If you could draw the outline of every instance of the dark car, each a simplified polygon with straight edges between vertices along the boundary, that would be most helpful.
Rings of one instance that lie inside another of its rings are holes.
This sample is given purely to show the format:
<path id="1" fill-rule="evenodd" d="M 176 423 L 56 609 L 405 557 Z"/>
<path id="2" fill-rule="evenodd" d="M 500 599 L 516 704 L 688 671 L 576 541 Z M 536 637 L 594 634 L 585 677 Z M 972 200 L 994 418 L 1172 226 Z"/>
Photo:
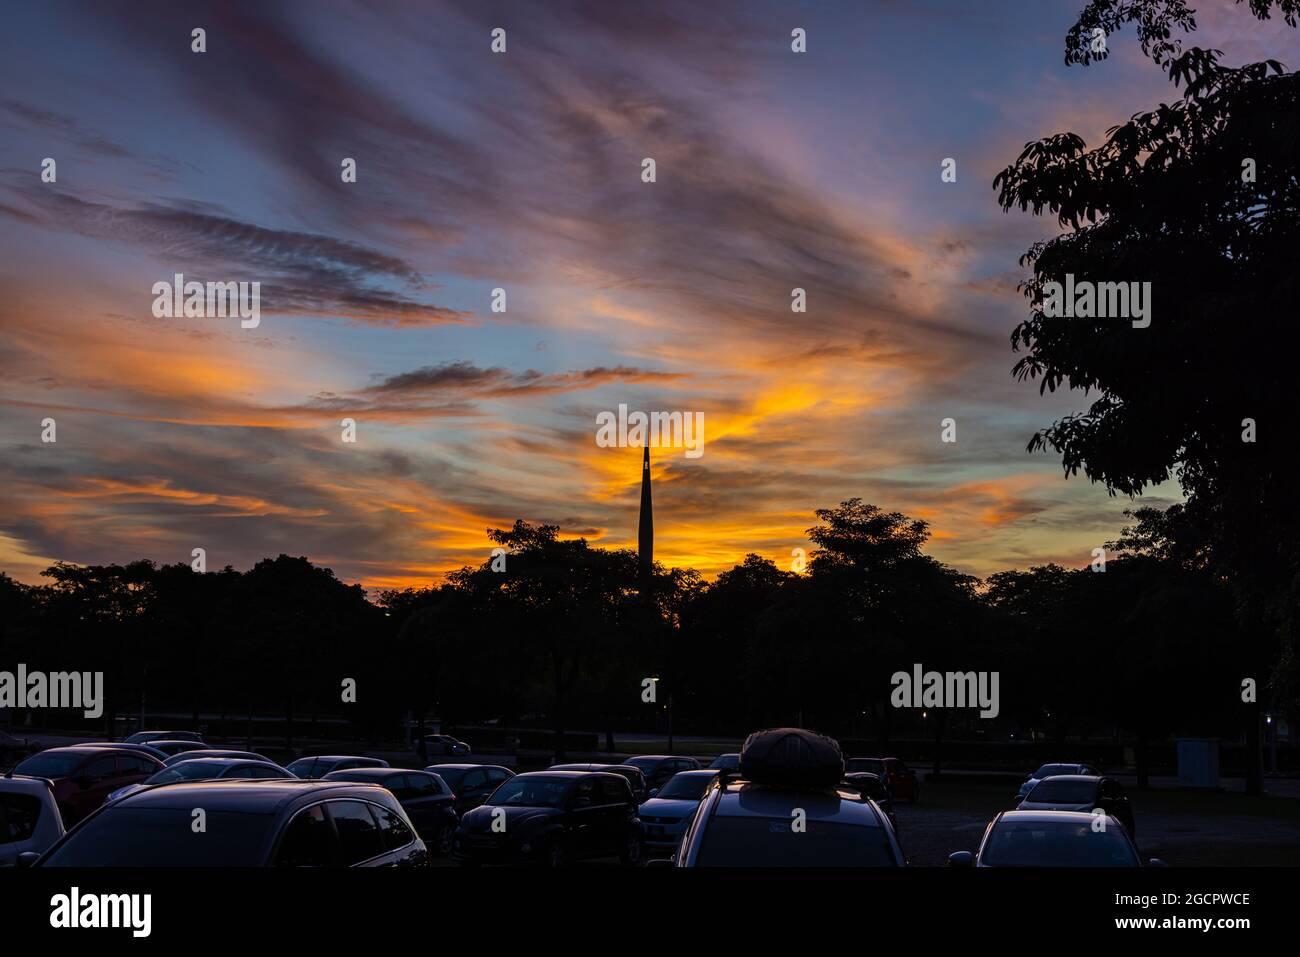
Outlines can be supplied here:
<path id="1" fill-rule="evenodd" d="M 460 816 L 481 805 L 501 783 L 514 776 L 514 772 L 504 767 L 492 765 L 460 764 L 437 764 L 426 767 L 425 771 L 439 776 L 453 792 L 456 811 Z"/>
<path id="2" fill-rule="evenodd" d="M 557 867 L 575 860 L 617 855 L 624 864 L 637 864 L 641 858 L 642 830 L 628 782 L 622 776 L 601 772 L 547 771 L 518 774 L 499 786 L 486 803 L 464 815 L 456 835 L 455 854 L 463 865 L 522 863 L 536 863 Z"/>
<path id="3" fill-rule="evenodd" d="M 962 851 L 949 855 L 949 865 L 956 867 L 1140 867 L 1142 863 L 1136 847 L 1126 830 L 1113 818 L 1106 819 L 1110 826 L 1099 828 L 1093 814 L 1081 812 L 1016 810 L 999 813 L 987 827 L 977 853 Z M 1163 866 L 1161 861 L 1152 858 L 1151 866 Z"/>
<path id="4" fill-rule="evenodd" d="M 644 775 L 648 789 L 652 792 L 662 787 L 672 776 L 680 771 L 701 769 L 699 762 L 694 758 L 663 755 L 642 755 L 630 758 L 621 763 L 638 768 Z"/>
<path id="5" fill-rule="evenodd" d="M 305 756 L 287 765 L 286 769 L 300 779 L 309 780 L 321 778 L 332 771 L 366 767 L 388 768 L 390 764 L 385 760 L 361 756 L 343 755 Z"/>
<path id="6" fill-rule="evenodd" d="M 80 745 L 48 749 L 31 756 L 14 767 L 15 774 L 46 778 L 51 781 L 55 799 L 65 824 L 69 828 L 96 809 L 110 792 L 124 786 L 143 781 L 164 767 L 162 762 L 150 755 L 131 750 Z"/>
<path id="7" fill-rule="evenodd" d="M 156 741 L 174 741 L 185 740 L 202 743 L 203 739 L 198 733 L 186 731 L 158 731 L 143 731 L 137 732 L 125 738 L 123 743 L 136 744 L 148 744 Z"/>
<path id="8" fill-rule="evenodd" d="M 205 756 L 164 768 L 142 782 L 126 785 L 111 792 L 105 799 L 106 804 L 147 787 L 197 780 L 224 778 L 241 779 L 280 779 L 292 777 L 287 770 L 267 761 L 232 758 L 207 757 L 208 752 L 197 752 Z"/>
<path id="9" fill-rule="evenodd" d="M 331 781 L 349 781 L 377 784 L 387 789 L 396 797 L 427 847 L 441 855 L 450 854 L 459 818 L 454 805 L 454 796 L 449 786 L 436 774 L 423 771 L 385 768 L 354 768 L 327 773 L 322 780 Z"/>
<path id="10" fill-rule="evenodd" d="M 895 831 L 899 831 L 893 804 L 892 796 L 884 783 L 877 774 L 866 772 L 850 772 L 845 774 L 845 782 L 859 790 L 862 794 L 875 802 L 887 816 Z"/>
<path id="11" fill-rule="evenodd" d="M 176 764 L 192 760 L 210 758 L 234 758 L 272 763 L 276 763 L 265 756 L 256 752 L 236 750 L 209 749 L 205 750 L 184 751 L 167 757 L 163 762 L 165 766 L 170 767 Z"/>
<path id="12" fill-rule="evenodd" d="M 284 779 L 264 781 L 198 781 L 142 790 L 99 809 L 49 850 L 35 865 L 54 867 L 237 867 L 428 866 L 428 852 L 395 797 L 383 787 L 365 784 Z M 196 808 L 203 811 L 204 829 L 194 829 Z"/>
<path id="13" fill-rule="evenodd" d="M 876 774 L 886 786 L 895 800 L 907 800 L 910 804 L 919 801 L 920 787 L 918 775 L 903 762 L 896 758 L 859 758 L 847 759 L 845 769 L 847 773 L 862 772 Z"/>
<path id="14" fill-rule="evenodd" d="M 1130 802 L 1122 786 L 1114 778 L 1092 775 L 1056 775 L 1041 780 L 1028 794 L 1016 810 L 1063 811 L 1089 812 L 1099 809 L 1122 822 L 1131 837 L 1136 838 L 1135 822 Z"/>
<path id="15" fill-rule="evenodd" d="M 147 743 L 148 746 L 162 752 L 168 756 L 173 756 L 180 753 L 213 750 L 209 744 L 189 739 L 166 740 L 160 739 L 154 739 Z"/>
<path id="16" fill-rule="evenodd" d="M 95 747 L 103 749 L 129 751 L 146 754 L 165 763 L 168 757 L 167 753 L 157 748 L 147 744 L 132 744 L 120 742 L 92 742 L 79 742 L 77 746 Z"/>
<path id="17" fill-rule="evenodd" d="M 1099 771 L 1091 765 L 1075 763 L 1045 763 L 1033 772 L 1020 787 L 1016 800 L 1017 804 L 1025 799 L 1030 790 L 1042 780 L 1048 777 L 1063 775 L 1099 775 Z"/>
<path id="18" fill-rule="evenodd" d="M 631 788 L 634 799 L 638 804 L 646 800 L 651 795 L 645 777 L 640 769 L 632 765 L 620 765 L 593 763 L 589 764 L 574 763 L 553 765 L 547 770 L 567 770 L 593 772 L 599 771 L 619 774 L 627 779 Z"/>

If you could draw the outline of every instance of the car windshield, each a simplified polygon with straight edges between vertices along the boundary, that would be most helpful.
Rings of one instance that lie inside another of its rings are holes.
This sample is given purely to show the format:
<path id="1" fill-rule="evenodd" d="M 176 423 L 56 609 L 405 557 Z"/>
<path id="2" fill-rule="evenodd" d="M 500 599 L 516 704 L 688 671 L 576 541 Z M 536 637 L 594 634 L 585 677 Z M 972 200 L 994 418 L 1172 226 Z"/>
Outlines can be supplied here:
<path id="1" fill-rule="evenodd" d="M 695 775 L 688 775 L 678 774 L 671 779 L 656 796 L 657 798 L 672 799 L 699 800 L 702 796 L 711 780 L 711 776 L 699 774 Z"/>
<path id="2" fill-rule="evenodd" d="M 1026 801 L 1037 803 L 1083 804 L 1093 801 L 1096 795 L 1096 784 L 1088 781 L 1063 781 L 1057 778 L 1048 778 L 1034 787 L 1027 796 Z"/>
<path id="3" fill-rule="evenodd" d="M 739 754 L 724 754 L 715 759 L 709 766 L 712 769 L 731 770 L 739 767 Z"/>
<path id="4" fill-rule="evenodd" d="M 207 832 L 195 833 L 192 829 L 193 818 L 190 808 L 145 808 L 111 805 L 82 824 L 42 862 L 42 866 L 67 867 L 109 866 L 129 867 L 204 867 L 259 866 L 263 864 L 274 824 L 274 815 L 206 808 Z M 213 841 L 212 834 L 221 835 Z"/>
<path id="5" fill-rule="evenodd" d="M 632 758 L 623 762 L 623 764 L 636 767 L 644 773 L 648 772 L 654 768 L 660 763 L 660 759 L 656 758 L 646 758 Z"/>
<path id="6" fill-rule="evenodd" d="M 47 753 L 38 754 L 28 758 L 16 766 L 14 770 L 15 774 L 45 777 L 58 777 L 68 775 L 83 758 L 85 754 L 59 753 Z"/>
<path id="7" fill-rule="evenodd" d="M 558 808 L 562 806 L 564 798 L 569 786 L 568 780 L 551 778 L 526 778 L 518 776 L 501 784 L 493 793 L 486 803 L 496 806 L 525 806 Z"/>
<path id="8" fill-rule="evenodd" d="M 1140 865 L 1135 850 L 1119 828 L 1095 832 L 1090 823 L 1015 821 L 1004 821 L 995 827 L 980 857 L 980 862 L 994 866 L 1047 867 L 1134 867 Z"/>
<path id="9" fill-rule="evenodd" d="M 794 832 L 791 820 L 755 817 L 714 817 L 709 823 L 696 863 L 701 866 L 764 867 L 892 867 L 898 864 L 882 828 L 810 820 L 806 821 L 806 832 Z"/>
<path id="10" fill-rule="evenodd" d="M 313 773 L 313 767 L 317 762 L 315 758 L 308 758 L 295 761 L 287 766 L 286 770 L 295 775 L 300 777 L 305 774 Z M 323 773 L 328 769 L 323 763 L 319 767 L 315 768 L 315 773 Z"/>
<path id="11" fill-rule="evenodd" d="M 1053 764 L 1047 764 L 1040 767 L 1031 777 L 1042 779 L 1051 776 L 1077 773 L 1077 765 Z"/>

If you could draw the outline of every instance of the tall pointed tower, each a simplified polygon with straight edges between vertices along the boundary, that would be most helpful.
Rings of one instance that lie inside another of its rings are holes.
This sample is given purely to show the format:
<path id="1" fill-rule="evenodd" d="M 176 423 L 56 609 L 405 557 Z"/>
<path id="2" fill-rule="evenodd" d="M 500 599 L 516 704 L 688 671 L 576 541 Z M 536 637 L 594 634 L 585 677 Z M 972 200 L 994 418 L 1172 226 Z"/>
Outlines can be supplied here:
<path id="1" fill-rule="evenodd" d="M 653 525 L 651 491 L 651 478 L 649 448 L 647 443 L 644 451 L 638 538 L 638 551 L 641 573 L 648 577 L 653 568 Z"/>

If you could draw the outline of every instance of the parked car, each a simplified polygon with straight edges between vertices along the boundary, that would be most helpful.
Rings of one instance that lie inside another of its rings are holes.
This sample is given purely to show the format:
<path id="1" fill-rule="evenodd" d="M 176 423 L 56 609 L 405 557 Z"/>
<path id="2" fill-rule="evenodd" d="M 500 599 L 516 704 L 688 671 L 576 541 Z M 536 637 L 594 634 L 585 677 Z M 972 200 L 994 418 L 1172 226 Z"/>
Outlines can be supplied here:
<path id="1" fill-rule="evenodd" d="M 14 867 L 20 854 L 42 853 L 63 836 L 64 827 L 51 784 L 45 779 L 7 776 L 0 779 L 0 867 Z"/>
<path id="2" fill-rule="evenodd" d="M 1099 809 L 1122 822 L 1131 837 L 1136 838 L 1135 822 L 1128 796 L 1118 781 L 1110 777 L 1091 775 L 1055 775 L 1040 781 L 1019 805 L 1017 810 L 1055 810 L 1089 812 Z"/>
<path id="3" fill-rule="evenodd" d="M 439 855 L 450 855 L 459 818 L 454 805 L 454 796 L 450 788 L 437 774 L 423 771 L 385 768 L 354 768 L 330 772 L 322 779 L 328 781 L 348 781 L 377 784 L 387 789 L 396 797 L 427 847 Z"/>
<path id="4" fill-rule="evenodd" d="M 17 737 L 5 731 L 0 731 L 0 769 L 6 768 L 20 761 L 34 751 L 34 747 L 29 740 Z"/>
<path id="5" fill-rule="evenodd" d="M 646 849 L 671 850 L 676 848 L 687 823 L 694 814 L 709 785 L 720 774 L 716 769 L 678 771 L 655 795 L 640 805 L 638 815 L 644 828 L 644 844 Z"/>
<path id="6" fill-rule="evenodd" d="M 456 834 L 454 854 L 463 865 L 472 866 L 487 863 L 536 863 L 557 867 L 576 860 L 617 855 L 623 864 L 634 865 L 641 859 L 642 831 L 628 781 L 619 775 L 602 772 L 549 771 L 518 774 L 499 786 L 485 804 L 464 814 Z"/>
<path id="7" fill-rule="evenodd" d="M 504 767 L 492 765 L 458 764 L 437 764 L 423 768 L 427 772 L 437 774 L 452 790 L 454 797 L 454 805 L 458 814 L 462 815 L 483 803 L 501 783 L 513 777 L 515 773 Z"/>
<path id="8" fill-rule="evenodd" d="M 164 767 L 142 782 L 127 785 L 110 792 L 105 799 L 105 804 L 150 786 L 172 784 L 188 781 L 223 778 L 242 779 L 281 779 L 294 777 L 287 770 L 267 761 L 251 761 L 240 758 L 210 758 L 204 757 L 186 761 L 170 767 Z"/>
<path id="9" fill-rule="evenodd" d="M 673 861 L 678 867 L 903 867 L 907 862 L 889 821 L 880 807 L 856 789 L 841 785 L 845 765 L 837 741 L 801 729 L 781 728 L 751 734 L 741 752 L 740 772 L 720 772 L 716 785 L 709 787 L 686 828 Z"/>
<path id="10" fill-rule="evenodd" d="M 130 751 L 149 755 L 165 763 L 169 756 L 166 752 L 147 744 L 131 744 L 120 742 L 95 742 L 79 742 L 78 746 L 84 746 L 112 750 Z"/>
<path id="11" fill-rule="evenodd" d="M 147 743 L 149 747 L 159 750 L 168 756 L 173 756 L 180 753 L 212 750 L 211 746 L 205 743 L 188 739 L 171 740 L 155 739 Z"/>
<path id="12" fill-rule="evenodd" d="M 47 749 L 29 757 L 14 768 L 13 774 L 49 779 L 65 827 L 69 828 L 97 808 L 111 791 L 123 786 L 143 781 L 163 767 L 162 762 L 150 755 L 130 750 L 81 745 Z"/>
<path id="13" fill-rule="evenodd" d="M 472 750 L 469 744 L 449 735 L 441 734 L 431 734 L 424 737 L 427 755 L 459 756 L 470 754 Z"/>
<path id="14" fill-rule="evenodd" d="M 326 774 L 336 770 L 345 770 L 363 767 L 390 767 L 386 760 L 369 757 L 346 755 L 305 756 L 291 763 L 285 767 L 293 775 L 301 779 L 309 780 L 322 778 Z"/>
<path id="15" fill-rule="evenodd" d="M 618 765 L 594 763 L 588 764 L 576 763 L 552 765 L 548 770 L 564 770 L 585 771 L 589 772 L 600 771 L 619 774 L 627 779 L 631 788 L 634 800 L 639 804 L 647 799 L 650 795 L 645 777 L 639 768 L 631 765 Z"/>
<path id="16" fill-rule="evenodd" d="M 680 771 L 701 769 L 699 763 L 695 758 L 660 755 L 640 755 L 628 759 L 621 763 L 638 768 L 644 775 L 652 797 L 654 790 L 662 787 L 672 776 Z"/>
<path id="17" fill-rule="evenodd" d="M 719 756 L 709 765 L 709 769 L 730 771 L 739 769 L 739 764 L 740 754 L 738 753 L 726 753 Z"/>
<path id="18" fill-rule="evenodd" d="M 851 772 L 845 774 L 845 782 L 856 788 L 865 796 L 874 801 L 887 816 L 895 832 L 899 829 L 894 809 L 892 797 L 887 787 L 878 775 L 867 772 Z"/>
<path id="19" fill-rule="evenodd" d="M 213 780 L 146 789 L 103 806 L 33 863 L 42 867 L 245 867 L 428 866 L 428 852 L 395 797 L 384 788 L 367 784 L 286 779 L 261 781 Z M 192 826 L 194 808 L 204 809 L 205 829 L 196 832 Z"/>
<path id="20" fill-rule="evenodd" d="M 968 851 L 954 852 L 949 858 L 949 866 L 961 867 L 1140 867 L 1142 863 L 1137 849 L 1126 829 L 1114 818 L 1107 817 L 1108 826 L 1102 829 L 1095 828 L 1093 815 L 1082 812 L 1017 810 L 1001 812 L 987 826 L 978 850 L 973 854 Z M 1159 859 L 1151 859 L 1149 866 L 1164 866 Z"/>
<path id="21" fill-rule="evenodd" d="M 202 743 L 203 739 L 198 733 L 187 731 L 158 731 L 139 731 L 125 738 L 123 743 L 136 744 L 144 744 L 151 743 L 156 740 L 161 741 L 172 741 L 185 740 Z"/>
<path id="22" fill-rule="evenodd" d="M 919 777 L 900 759 L 892 758 L 852 758 L 846 761 L 846 773 L 862 772 L 876 774 L 886 786 L 895 800 L 905 800 L 911 803 L 919 802 L 920 790 Z"/>
<path id="23" fill-rule="evenodd" d="M 1059 763 L 1049 763 L 1041 766 L 1029 776 L 1019 789 L 1016 800 L 1017 804 L 1022 801 L 1038 782 L 1048 777 L 1062 775 L 1096 775 L 1100 773 L 1095 767 L 1085 764 Z"/>
<path id="24" fill-rule="evenodd" d="M 260 761 L 274 764 L 278 764 L 260 753 L 247 751 L 214 749 L 207 750 L 185 751 L 166 757 L 163 762 L 165 767 L 170 767 L 176 764 L 192 760 L 210 758 L 238 758 L 253 761 Z"/>

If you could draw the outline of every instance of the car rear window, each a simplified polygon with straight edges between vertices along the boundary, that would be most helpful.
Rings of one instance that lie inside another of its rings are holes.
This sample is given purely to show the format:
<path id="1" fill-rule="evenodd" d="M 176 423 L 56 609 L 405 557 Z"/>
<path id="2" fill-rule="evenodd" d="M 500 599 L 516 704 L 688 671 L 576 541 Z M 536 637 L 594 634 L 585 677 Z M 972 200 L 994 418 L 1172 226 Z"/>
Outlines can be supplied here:
<path id="1" fill-rule="evenodd" d="M 1053 778 L 1047 778 L 1033 788 L 1026 797 L 1026 801 L 1036 803 L 1084 804 L 1093 801 L 1096 796 L 1096 784 L 1088 781 L 1063 781 Z"/>
<path id="2" fill-rule="evenodd" d="M 700 866 L 769 867 L 892 867 L 899 866 L 882 828 L 812 820 L 806 821 L 806 832 L 793 831 L 791 819 L 748 817 L 713 817 L 708 824 L 696 862 Z"/>
<path id="3" fill-rule="evenodd" d="M 108 807 L 87 820 L 43 861 L 43 866 L 198 867 L 259 866 L 263 864 L 274 819 L 272 814 L 212 809 L 206 809 L 205 831 L 195 833 L 192 826 L 195 819 L 190 808 L 143 808 L 118 805 Z"/>

